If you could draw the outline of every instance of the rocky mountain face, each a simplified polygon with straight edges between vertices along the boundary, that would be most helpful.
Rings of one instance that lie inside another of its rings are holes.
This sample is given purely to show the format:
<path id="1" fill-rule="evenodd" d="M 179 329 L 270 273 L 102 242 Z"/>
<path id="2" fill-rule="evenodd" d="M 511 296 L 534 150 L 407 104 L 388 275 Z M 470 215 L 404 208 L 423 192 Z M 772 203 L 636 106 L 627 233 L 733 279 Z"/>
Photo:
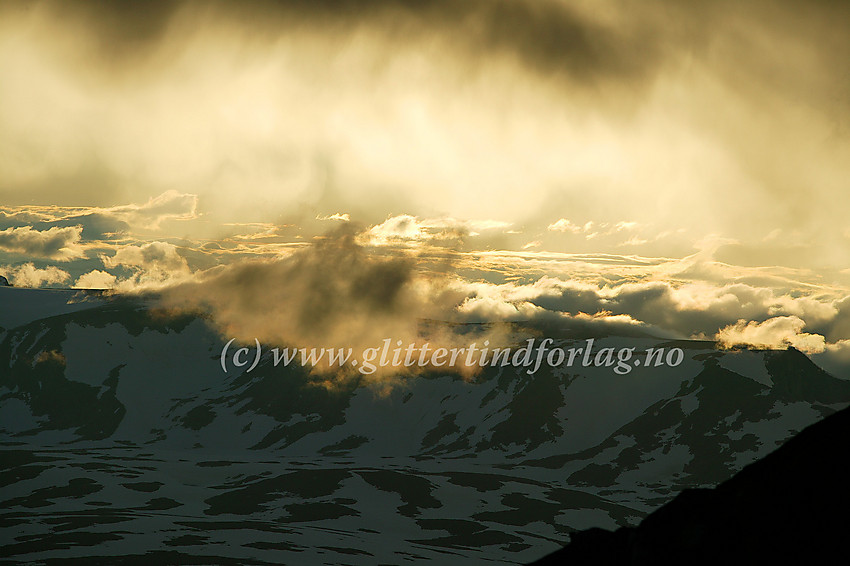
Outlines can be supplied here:
<path id="1" fill-rule="evenodd" d="M 424 562 L 442 564 L 525 564 L 563 546 L 577 530 L 635 526 L 685 488 L 715 487 L 801 430 L 850 403 L 850 383 L 829 376 L 798 351 L 717 351 L 711 342 L 664 342 L 650 337 L 601 337 L 598 347 L 679 347 L 685 360 L 675 367 L 637 367 L 623 376 L 603 367 L 543 367 L 533 375 L 514 368 L 489 368 L 474 378 L 435 373 L 378 383 L 360 377 L 329 382 L 299 366 L 275 366 L 270 355 L 264 355 L 255 369 L 221 370 L 219 355 L 226 340 L 197 316 L 166 316 L 140 301 L 0 288 L 0 558 L 21 561 L 96 559 L 112 564 L 159 559 L 182 563 L 394 564 Z M 578 339 L 552 336 L 566 348 Z"/>
<path id="2" fill-rule="evenodd" d="M 850 482 L 844 465 L 850 433 L 850 409 L 845 409 L 807 428 L 774 452 L 747 467 L 714 489 L 685 489 L 670 502 L 649 515 L 637 527 L 622 527 L 613 532 L 598 528 L 573 533 L 571 543 L 567 547 L 533 563 L 540 566 L 559 565 L 597 565 L 762 564 L 798 564 L 827 563 L 847 555 L 847 509 L 850 504 Z"/>

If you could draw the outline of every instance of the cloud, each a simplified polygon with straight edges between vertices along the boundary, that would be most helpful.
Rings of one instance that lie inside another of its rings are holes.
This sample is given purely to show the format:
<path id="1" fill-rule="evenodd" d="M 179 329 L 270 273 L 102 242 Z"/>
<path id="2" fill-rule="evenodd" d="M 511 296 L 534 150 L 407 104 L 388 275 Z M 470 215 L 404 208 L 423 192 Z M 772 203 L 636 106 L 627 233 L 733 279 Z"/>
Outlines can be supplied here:
<path id="1" fill-rule="evenodd" d="M 813 360 L 820 366 L 827 371 L 838 377 L 846 379 L 850 379 L 850 339 L 845 339 L 832 344 L 826 344 L 825 350 L 821 353 L 817 353 L 813 355 Z"/>
<path id="2" fill-rule="evenodd" d="M 46 231 L 52 228 L 81 228 L 81 238 L 88 240 L 114 239 L 129 232 L 133 229 L 159 229 L 162 222 L 168 220 L 191 220 L 197 218 L 198 195 L 170 190 L 150 199 L 142 204 L 129 204 L 105 208 L 91 206 L 61 207 L 46 205 L 42 206 L 10 207 L 0 211 L 0 228 L 30 228 L 34 230 Z"/>
<path id="3" fill-rule="evenodd" d="M 375 242 L 384 243 L 405 240 L 417 240 L 430 238 L 430 236 L 416 217 L 407 214 L 390 217 L 382 223 L 374 226 L 369 229 L 369 234 Z"/>
<path id="4" fill-rule="evenodd" d="M 351 219 L 349 213 L 336 213 L 326 216 L 321 216 L 319 215 L 315 218 L 318 220 L 326 221 L 325 220 L 349 222 Z"/>
<path id="5" fill-rule="evenodd" d="M 508 222 L 490 219 L 476 219 L 462 220 L 447 216 L 430 218 L 422 218 L 408 214 L 403 214 L 388 217 L 384 222 L 374 225 L 360 237 L 362 242 L 372 245 L 403 244 L 427 243 L 432 246 L 458 248 L 465 238 L 481 236 L 483 232 L 501 231 L 512 225 Z"/>
<path id="6" fill-rule="evenodd" d="M 470 338 L 455 334 L 451 327 L 438 325 L 425 332 L 423 326 L 425 320 L 448 320 L 464 298 L 464 291 L 456 288 L 447 274 L 422 272 L 413 257 L 372 252 L 358 243 L 358 233 L 348 224 L 341 224 L 337 231 L 309 246 L 296 250 L 287 257 L 274 260 L 241 262 L 206 272 L 192 281 L 162 289 L 160 294 L 163 307 L 179 309 L 196 309 L 211 313 L 211 319 L 223 336 L 251 343 L 255 337 L 266 343 L 299 347 L 335 348 L 350 347 L 358 351 L 372 347 L 380 347 L 386 338 L 404 345 L 428 342 L 434 347 L 467 346 Z M 502 340 L 494 329 L 486 332 L 494 346 Z M 388 368 L 391 373 L 398 373 L 400 368 Z"/>
<path id="7" fill-rule="evenodd" d="M 825 339 L 822 335 L 805 333 L 801 331 L 806 325 L 805 321 L 795 316 L 785 316 L 772 318 L 760 323 L 742 320 L 733 325 L 728 326 L 720 330 L 715 337 L 722 346 L 729 348 L 740 345 L 764 349 L 781 349 L 792 346 L 806 353 L 822 353 L 825 348 Z"/>
<path id="8" fill-rule="evenodd" d="M 193 209 L 191 202 L 180 202 L 181 198 L 161 194 L 156 200 L 170 200 L 174 210 L 169 211 L 166 207 L 150 207 L 146 205 L 127 205 L 107 209 L 91 206 L 61 207 L 48 205 L 19 207 L 7 207 L 5 211 L 0 209 L 0 229 L 12 227 L 29 227 L 36 230 L 47 230 L 51 228 L 66 228 L 78 226 L 82 228 L 81 238 L 88 241 L 103 240 L 113 240 L 127 234 L 133 228 L 142 228 L 156 226 L 163 220 L 169 218 L 188 219 L 194 217 L 189 214 Z M 130 221 L 134 223 L 132 227 Z"/>
<path id="9" fill-rule="evenodd" d="M 255 338 L 270 344 L 297 347 L 336 348 L 349 347 L 357 351 L 380 346 L 386 338 L 403 345 L 429 342 L 432 347 L 465 347 L 471 341 L 489 339 L 491 345 L 506 344 L 515 338 L 502 326 L 484 326 L 477 323 L 524 322 L 510 332 L 527 332 L 552 327 L 561 332 L 642 335 L 656 331 L 652 326 L 626 314 L 600 311 L 570 313 L 548 310 L 531 301 L 551 286 L 550 280 L 527 286 L 495 286 L 462 280 L 450 265 L 440 264 L 438 269 L 430 269 L 408 250 L 396 251 L 362 245 L 364 233 L 374 237 L 374 227 L 361 232 L 347 222 L 324 237 L 279 259 L 236 263 L 196 274 L 192 280 L 158 290 L 163 308 L 204 311 L 222 335 L 248 344 Z M 404 235 L 415 239 L 422 227 L 411 217 L 401 217 L 381 226 L 379 233 L 386 237 Z M 425 321 L 442 321 L 450 324 L 428 325 Z M 132 254 L 135 259 L 140 253 L 135 249 Z M 655 335 L 670 335 L 660 330 Z M 471 323 L 470 327 L 455 323 Z M 421 252 L 432 253 L 428 247 Z"/>
<path id="10" fill-rule="evenodd" d="M 548 231 L 569 232 L 576 234 L 580 233 L 583 229 L 582 227 L 572 223 L 571 221 L 565 218 L 561 218 L 547 227 Z"/>
<path id="11" fill-rule="evenodd" d="M 224 273 L 265 274 L 271 287 L 299 261 L 337 281 L 336 265 L 305 259 L 321 251 L 345 266 L 339 241 L 322 248 L 306 245 L 328 225 L 361 220 L 368 229 L 354 237 L 358 269 L 398 254 L 413 262 L 405 290 L 428 287 L 421 272 L 451 263 L 440 286 L 461 297 L 440 305 L 439 314 L 464 320 L 610 321 L 692 337 L 710 337 L 745 320 L 738 334 L 768 332 L 760 326 L 777 317 L 795 317 L 829 346 L 850 338 L 850 270 L 845 269 L 850 245 L 846 224 L 850 102 L 843 58 L 850 44 L 840 22 L 847 21 L 848 2 L 814 2 L 804 10 L 792 2 L 580 2 L 538 0 L 261 2 L 176 2 L 150 4 L 32 2 L 24 9 L 0 5 L 0 202 L 57 204 L 0 211 L 0 250 L 39 257 L 81 260 L 66 266 L 78 283 L 110 282 L 123 289 L 160 287 L 197 278 L 235 285 Z M 275 259 L 228 270 L 213 268 L 218 261 L 261 256 Z M 81 255 L 84 249 L 104 254 L 103 272 Z M 45 242 L 51 230 L 66 230 L 67 243 Z M 310 248 L 290 260 L 280 258 L 296 246 Z M 345 284 L 330 287 L 345 297 Z"/>
<path id="12" fill-rule="evenodd" d="M 0 210 L 0 229 L 6 229 L 12 227 L 17 227 L 32 226 L 49 218 L 45 215 L 24 210 L 16 210 L 12 209 L 9 211 Z"/>
<path id="13" fill-rule="evenodd" d="M 459 311 L 467 320 L 547 321 L 584 315 L 604 317 L 624 317 L 654 334 L 682 338 L 712 339 L 725 328 L 724 336 L 733 336 L 733 331 L 753 333 L 753 329 L 737 329 L 740 320 L 757 325 L 769 320 L 784 321 L 781 327 L 767 326 L 764 331 L 786 328 L 790 321 L 800 321 L 812 331 L 815 337 L 795 338 L 794 343 L 814 352 L 827 335 L 830 342 L 850 338 L 850 328 L 845 323 L 844 309 L 850 301 L 830 294 L 802 293 L 797 289 L 787 292 L 744 284 L 657 281 L 629 282 L 617 284 L 597 283 L 544 276 L 528 284 L 504 283 L 464 282 L 458 284 L 468 295 Z"/>
<path id="14" fill-rule="evenodd" d="M 198 200 L 198 195 L 169 190 L 156 197 L 152 197 L 146 203 L 139 205 L 133 204 L 114 207 L 105 209 L 104 213 L 114 216 L 129 223 L 145 228 L 157 229 L 164 220 L 188 220 L 197 218 L 196 212 Z"/>
<path id="15" fill-rule="evenodd" d="M 119 247 L 112 256 L 102 255 L 101 260 L 106 268 L 125 268 L 132 274 L 128 277 L 120 278 L 113 282 L 113 286 L 118 290 L 131 291 L 148 290 L 178 283 L 189 279 L 192 275 L 192 271 L 184 257 L 178 252 L 178 248 L 172 244 L 165 242 L 155 241 L 139 245 L 128 245 Z M 97 276 L 102 281 L 104 276 Z"/>
<path id="16" fill-rule="evenodd" d="M 603 222 L 596 222 L 589 220 L 583 224 L 579 225 L 566 218 L 562 218 L 548 225 L 547 230 L 551 232 L 560 232 L 578 235 L 583 233 L 585 240 L 593 240 L 598 238 L 607 237 L 609 241 L 600 246 L 610 245 L 614 241 L 618 246 L 629 245 L 642 245 L 653 240 L 658 240 L 667 234 L 657 234 L 650 239 L 640 238 L 635 234 L 630 235 L 627 240 L 623 240 L 622 232 L 633 232 L 642 225 L 633 221 Z"/>
<path id="17" fill-rule="evenodd" d="M 37 268 L 33 263 L 29 262 L 18 266 L 0 266 L 0 274 L 4 274 L 10 280 L 13 285 L 21 287 L 39 287 L 47 285 L 56 285 L 61 284 L 70 279 L 70 275 L 65 271 L 54 266 L 48 266 L 45 268 Z"/>
<path id="18" fill-rule="evenodd" d="M 388 42 L 419 41 L 436 36 L 451 41 L 459 56 L 475 58 L 494 53 L 518 59 L 526 66 L 542 74 L 562 74 L 586 81 L 623 77 L 634 79 L 655 68 L 658 57 L 658 39 L 640 28 L 629 30 L 640 37 L 631 37 L 602 23 L 577 8 L 561 2 L 546 0 L 521 0 L 509 1 L 471 0 L 461 3 L 450 0 L 436 0 L 425 3 L 390 0 L 373 0 L 368 3 L 332 0 L 273 2 L 255 0 L 237 3 L 185 1 L 177 2 L 154 2 L 151 10 L 111 3 L 98 3 L 94 6 L 75 6 L 62 2 L 38 1 L 36 15 L 48 21 L 60 21 L 69 27 L 76 26 L 91 34 L 93 39 L 88 46 L 105 69 L 120 69 L 120 64 L 144 62 L 158 46 L 168 42 L 176 30 L 186 30 L 186 21 L 203 17 L 209 22 L 226 21 L 234 28 L 244 31 L 249 26 L 255 36 L 266 38 L 301 27 L 329 30 L 338 35 L 353 34 L 360 28 L 382 33 Z M 643 48 L 639 55 L 629 48 L 630 41 L 640 40 Z"/>
<path id="19" fill-rule="evenodd" d="M 539 330 L 554 330 L 560 337 L 566 333 L 575 336 L 591 336 L 601 333 L 609 333 L 623 336 L 640 335 L 649 335 L 669 337 L 669 333 L 624 314 L 615 315 L 610 312 L 602 311 L 592 313 L 578 312 L 574 314 L 544 309 L 518 296 L 511 299 L 497 297 L 481 293 L 479 288 L 470 291 L 469 295 L 457 309 L 456 318 L 468 322 L 485 322 L 504 321 L 525 323 L 527 327 Z"/>
<path id="20" fill-rule="evenodd" d="M 159 269 L 165 271 L 180 271 L 188 269 L 186 261 L 177 251 L 177 247 L 169 243 L 155 241 L 138 246 L 130 245 L 120 247 L 113 256 L 103 256 L 103 262 L 107 267 L 126 266 L 150 269 Z"/>
<path id="21" fill-rule="evenodd" d="M 73 285 L 72 288 L 87 289 L 110 289 L 115 287 L 117 282 L 116 276 L 101 270 L 93 270 L 80 276 Z"/>
<path id="22" fill-rule="evenodd" d="M 488 322 L 496 320 L 507 321 L 527 321 L 546 314 L 550 312 L 527 301 L 515 300 L 508 300 L 498 297 L 475 293 L 472 297 L 467 297 L 459 307 L 458 311 L 466 320 L 478 322 Z"/>
<path id="23" fill-rule="evenodd" d="M 65 261 L 84 256 L 82 249 L 79 245 L 82 230 L 81 226 L 74 226 L 61 228 L 55 227 L 41 231 L 32 229 L 32 227 L 27 226 L 18 228 L 10 228 L 0 231 L 0 250 L 36 257 Z"/>
<path id="24" fill-rule="evenodd" d="M 40 228 L 81 226 L 81 238 L 87 241 L 116 239 L 128 231 L 130 227 L 128 223 L 109 214 L 98 212 L 89 212 L 81 214 L 75 214 L 56 219 L 35 224 L 32 226 Z"/>
<path id="25" fill-rule="evenodd" d="M 317 2 L 178 3 L 143 11 L 100 3 L 84 7 L 62 2 L 34 2 L 31 9 L 5 12 L 3 72 L 0 153 L 0 200 L 37 198 L 59 203 L 84 197 L 88 204 L 107 206 L 173 187 L 203 197 L 204 211 L 241 221 L 264 221 L 302 204 L 312 212 L 369 210 L 371 223 L 403 211 L 422 218 L 445 214 L 463 218 L 478 214 L 522 225 L 541 210 L 550 224 L 553 210 L 569 210 L 579 218 L 614 223 L 632 212 L 641 224 L 657 223 L 659 233 L 693 225 L 695 239 L 710 231 L 761 232 L 785 224 L 843 232 L 839 210 L 846 208 L 846 99 L 839 55 L 847 45 L 838 23 L 847 9 L 818 2 L 803 14 L 787 2 L 768 10 L 764 4 L 652 2 L 639 8 L 627 2 L 565 2 L 552 0 L 403 2 L 394 0 L 360 3 L 321 0 Z M 632 246 L 654 243 L 644 234 L 623 240 Z M 332 175 L 316 174 L 315 161 L 328 161 Z M 683 186 L 693 206 L 681 204 Z M 138 220 L 156 227 L 155 218 Z"/>

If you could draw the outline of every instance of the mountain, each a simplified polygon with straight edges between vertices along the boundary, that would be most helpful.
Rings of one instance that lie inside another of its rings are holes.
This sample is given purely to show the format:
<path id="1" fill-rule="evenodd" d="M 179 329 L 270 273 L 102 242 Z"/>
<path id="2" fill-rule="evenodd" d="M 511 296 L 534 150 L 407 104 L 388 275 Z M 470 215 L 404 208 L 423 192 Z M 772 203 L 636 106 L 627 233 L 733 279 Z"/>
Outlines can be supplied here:
<path id="1" fill-rule="evenodd" d="M 543 367 L 532 376 L 520 368 L 489 368 L 471 380 L 444 372 L 401 378 L 389 385 L 355 377 L 330 383 L 299 366 L 276 366 L 267 352 L 255 368 L 221 368 L 220 353 L 228 338 L 218 335 L 203 316 L 165 314 L 143 299 L 78 292 L 0 288 L 0 559 L 23 562 L 73 561 L 273 564 L 526 563 L 562 546 L 576 530 L 634 526 L 684 489 L 715 486 L 774 449 L 797 432 L 850 403 L 850 383 L 828 375 L 798 351 L 718 351 L 712 342 L 673 342 L 640 336 L 598 336 L 597 347 L 682 348 L 683 362 L 675 367 L 635 367 L 622 376 L 605 367 Z M 580 338 L 551 331 L 557 346 L 582 345 Z"/>
<path id="2" fill-rule="evenodd" d="M 649 515 L 636 527 L 622 527 L 614 532 L 597 528 L 572 534 L 572 541 L 567 547 L 533 563 L 540 566 L 571 565 L 618 566 L 700 564 L 799 564 L 820 563 L 846 556 L 848 551 L 846 514 L 850 503 L 850 489 L 845 464 L 847 440 L 850 435 L 850 409 L 844 409 L 809 427 L 771 454 L 747 467 L 714 489 L 686 489 L 670 502 Z"/>

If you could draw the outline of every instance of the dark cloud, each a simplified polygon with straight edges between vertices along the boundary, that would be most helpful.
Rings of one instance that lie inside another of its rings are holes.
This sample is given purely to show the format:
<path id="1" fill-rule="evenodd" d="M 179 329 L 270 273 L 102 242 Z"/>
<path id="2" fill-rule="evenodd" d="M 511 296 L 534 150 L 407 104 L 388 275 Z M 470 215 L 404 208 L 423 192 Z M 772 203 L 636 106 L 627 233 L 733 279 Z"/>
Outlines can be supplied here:
<path id="1" fill-rule="evenodd" d="M 562 75 L 592 82 L 605 78 L 638 79 L 650 76 L 667 58 L 699 54 L 710 65 L 747 82 L 757 81 L 805 96 L 806 81 L 764 58 L 769 55 L 759 43 L 758 33 L 767 30 L 793 40 L 818 41 L 827 57 L 839 61 L 849 42 L 841 24 L 850 14 L 847 2 L 822 0 L 807 3 L 804 11 L 797 2 L 678 2 L 658 0 L 635 6 L 628 2 L 605 3 L 598 11 L 616 13 L 616 17 L 595 17 L 594 10 L 555 0 L 260 0 L 238 2 L 185 0 L 180 1 L 116 2 L 105 0 L 72 3 L 54 0 L 14 4 L 6 10 L 39 13 L 66 26 L 77 26 L 97 39 L 96 55 L 106 62 L 122 64 L 154 54 L 165 40 L 211 23 L 226 24 L 225 28 L 252 41 L 273 41 L 296 29 L 312 29 L 343 46 L 348 36 L 367 29 L 397 43 L 440 38 L 456 48 L 474 65 L 502 53 L 516 58 L 524 67 L 548 75 Z M 715 54 L 734 55 L 737 60 L 717 59 Z"/>
<path id="2" fill-rule="evenodd" d="M 650 326 L 627 316 L 612 316 L 608 313 L 568 315 L 557 310 L 513 311 L 513 316 L 502 309 L 488 310 L 489 303 L 478 309 L 464 309 L 467 300 L 477 298 L 474 286 L 455 277 L 451 265 L 444 262 L 435 270 L 425 270 L 419 257 L 383 248 L 373 248 L 357 243 L 366 232 L 356 226 L 346 223 L 326 236 L 282 259 L 267 261 L 249 261 L 213 268 L 194 281 L 162 288 L 158 292 L 161 306 L 170 309 L 204 311 L 223 336 L 250 343 L 256 338 L 265 343 L 300 348 L 352 348 L 357 351 L 380 346 L 389 338 L 393 347 L 427 342 L 433 347 L 466 347 L 471 342 L 489 340 L 492 347 L 519 343 L 525 335 L 543 333 L 580 337 L 614 334 L 624 336 L 647 336 L 655 331 Z"/>
<path id="3" fill-rule="evenodd" d="M 419 323 L 422 318 L 439 318 L 463 299 L 463 295 L 452 291 L 438 275 L 424 276 L 411 258 L 369 253 L 356 242 L 357 229 L 345 224 L 326 237 L 286 258 L 272 261 L 248 261 L 213 270 L 199 281 L 171 287 L 162 291 L 163 304 L 169 307 L 207 310 L 224 335 L 251 342 L 255 337 L 265 342 L 303 347 L 374 347 L 386 338 L 413 343 L 419 340 Z"/>
<path id="4" fill-rule="evenodd" d="M 127 58 L 145 54 L 161 39 L 174 14 L 185 3 L 166 0 L 155 0 L 116 2 L 105 0 L 78 3 L 48 0 L 50 1 L 37 1 L 11 2 L 5 9 L 19 13 L 43 14 L 65 26 L 77 26 L 91 32 L 98 41 L 97 46 L 104 58 L 122 60 L 127 63 Z"/>
<path id="5" fill-rule="evenodd" d="M 815 327 L 815 330 L 823 334 L 828 341 L 835 342 L 841 340 L 850 340 L 850 296 L 847 296 L 836 304 L 837 313 L 833 319 L 819 327 Z"/>
<path id="6" fill-rule="evenodd" d="M 461 2 L 450 0 L 290 0 L 286 1 L 256 0 L 244 2 L 205 2 L 189 1 L 117 2 L 101 1 L 81 3 L 46 1 L 33 3 L 29 9 L 68 26 L 77 26 L 97 39 L 94 55 L 113 69 L 155 54 L 170 32 L 180 33 L 215 22 L 226 23 L 226 29 L 254 40 L 272 41 L 296 29 L 308 28 L 326 36 L 329 41 L 344 44 L 346 36 L 368 29 L 392 42 L 406 43 L 437 38 L 451 45 L 458 57 L 460 48 L 471 65 L 483 64 L 494 55 L 512 56 L 522 65 L 537 72 L 593 80 L 613 76 L 638 77 L 654 66 L 659 54 L 657 35 L 639 29 L 615 30 L 595 22 L 563 2 L 548 0 L 472 0 Z"/>

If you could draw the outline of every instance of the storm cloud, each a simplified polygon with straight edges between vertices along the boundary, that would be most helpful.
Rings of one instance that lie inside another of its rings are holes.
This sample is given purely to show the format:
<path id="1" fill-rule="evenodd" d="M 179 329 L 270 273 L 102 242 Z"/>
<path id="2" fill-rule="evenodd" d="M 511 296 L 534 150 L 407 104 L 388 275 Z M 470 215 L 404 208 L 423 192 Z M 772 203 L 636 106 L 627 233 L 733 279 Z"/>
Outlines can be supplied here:
<path id="1" fill-rule="evenodd" d="M 173 308 L 208 308 L 221 332 L 301 345 L 373 341 L 391 334 L 415 340 L 418 321 L 510 322 L 578 329 L 714 339 L 727 343 L 814 344 L 836 360 L 846 359 L 850 292 L 850 235 L 845 212 L 850 206 L 850 76 L 845 74 L 850 3 L 732 2 L 497 0 L 258 1 L 243 2 L 9 2 L 0 7 L 0 200 L 0 247 L 11 269 L 34 258 L 56 260 L 79 286 L 103 286 L 125 291 L 162 289 Z M 324 235 L 329 225 L 346 225 L 348 232 Z"/>
<path id="2" fill-rule="evenodd" d="M 463 298 L 462 293 L 452 287 L 444 274 L 422 272 L 412 257 L 371 253 L 356 242 L 357 230 L 347 224 L 313 244 L 295 251 L 287 257 L 271 260 L 242 262 L 210 270 L 194 281 L 168 287 L 160 291 L 161 303 L 166 308 L 210 313 L 212 322 L 224 336 L 250 343 L 256 338 L 267 343 L 300 347 L 334 348 L 351 347 L 360 350 L 380 346 L 383 340 L 401 341 L 405 345 L 427 342 L 448 344 L 458 339 L 448 329 L 426 336 L 422 334 L 422 321 L 428 319 L 443 320 Z"/>

